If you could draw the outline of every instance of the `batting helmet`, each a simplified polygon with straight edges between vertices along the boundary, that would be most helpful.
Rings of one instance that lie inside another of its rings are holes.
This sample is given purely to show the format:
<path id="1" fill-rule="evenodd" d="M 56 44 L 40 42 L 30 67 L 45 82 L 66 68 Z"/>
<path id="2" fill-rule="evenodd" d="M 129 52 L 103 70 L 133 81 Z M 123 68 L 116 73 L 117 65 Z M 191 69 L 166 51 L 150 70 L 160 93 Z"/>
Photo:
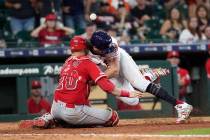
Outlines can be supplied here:
<path id="1" fill-rule="evenodd" d="M 97 31 L 95 32 L 94 32 L 90 40 L 92 45 L 96 47 L 100 50 L 102 50 L 106 48 L 112 41 L 111 36 L 106 33 L 107 32 L 101 31 Z"/>
<path id="2" fill-rule="evenodd" d="M 112 37 L 105 32 L 103 31 L 98 31 L 94 32 L 90 40 L 91 44 L 98 49 L 104 54 L 106 54 L 114 51 L 115 49 L 115 48 L 112 42 Z"/>
<path id="3" fill-rule="evenodd" d="M 77 51 L 85 50 L 87 48 L 86 41 L 83 37 L 79 36 L 75 36 L 71 39 L 70 43 L 70 47 L 72 52 Z"/>

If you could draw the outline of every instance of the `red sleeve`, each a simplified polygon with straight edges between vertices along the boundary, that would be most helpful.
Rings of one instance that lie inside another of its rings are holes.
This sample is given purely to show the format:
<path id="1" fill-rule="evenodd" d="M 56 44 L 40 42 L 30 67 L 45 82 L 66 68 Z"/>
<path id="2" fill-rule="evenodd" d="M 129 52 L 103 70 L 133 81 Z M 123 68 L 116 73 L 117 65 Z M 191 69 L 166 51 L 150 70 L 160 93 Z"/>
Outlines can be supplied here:
<path id="1" fill-rule="evenodd" d="M 38 36 L 41 40 L 45 35 L 45 30 L 43 29 L 41 29 L 38 35 Z"/>
<path id="2" fill-rule="evenodd" d="M 105 77 L 102 78 L 100 78 L 97 82 L 97 86 L 98 84 L 100 88 L 109 93 L 110 93 L 114 90 L 115 86 L 110 80 Z"/>
<path id="3" fill-rule="evenodd" d="M 44 109 L 47 111 L 45 112 L 50 112 L 51 107 L 49 102 L 47 100 L 43 99 L 42 99 L 40 103 L 40 104 L 43 110 Z"/>
<path id="4" fill-rule="evenodd" d="M 186 69 L 184 73 L 184 77 L 185 85 L 188 86 L 189 85 L 191 80 L 190 77 L 189 73 Z"/>
<path id="5" fill-rule="evenodd" d="M 91 61 L 89 61 L 84 65 L 88 66 L 86 68 L 88 73 L 92 80 L 94 80 L 95 83 L 97 83 L 97 81 L 103 77 L 107 77 L 106 76 L 100 69 L 96 64 Z"/>
<path id="6" fill-rule="evenodd" d="M 66 32 L 62 30 L 58 30 L 59 32 L 60 37 L 62 37 L 66 35 L 65 33 Z"/>
<path id="7" fill-rule="evenodd" d="M 210 59 L 208 59 L 205 66 L 208 79 L 209 77 L 210 79 Z"/>

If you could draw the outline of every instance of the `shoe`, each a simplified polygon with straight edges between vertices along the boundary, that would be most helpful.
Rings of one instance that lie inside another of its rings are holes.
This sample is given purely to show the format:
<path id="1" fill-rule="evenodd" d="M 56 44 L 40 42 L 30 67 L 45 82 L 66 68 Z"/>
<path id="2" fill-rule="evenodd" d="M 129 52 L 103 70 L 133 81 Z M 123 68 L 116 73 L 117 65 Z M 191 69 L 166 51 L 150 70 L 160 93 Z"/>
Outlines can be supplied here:
<path id="1" fill-rule="evenodd" d="M 42 119 L 46 121 L 47 122 L 53 121 L 54 120 L 53 116 L 49 113 L 47 113 L 43 114 L 40 118 L 39 116 L 38 119 Z"/>
<path id="2" fill-rule="evenodd" d="M 183 104 L 177 104 L 175 107 L 175 108 L 177 111 L 178 117 L 176 121 L 176 123 L 182 123 L 186 121 L 188 119 L 191 112 L 193 108 L 192 106 L 186 103 L 181 103 Z"/>

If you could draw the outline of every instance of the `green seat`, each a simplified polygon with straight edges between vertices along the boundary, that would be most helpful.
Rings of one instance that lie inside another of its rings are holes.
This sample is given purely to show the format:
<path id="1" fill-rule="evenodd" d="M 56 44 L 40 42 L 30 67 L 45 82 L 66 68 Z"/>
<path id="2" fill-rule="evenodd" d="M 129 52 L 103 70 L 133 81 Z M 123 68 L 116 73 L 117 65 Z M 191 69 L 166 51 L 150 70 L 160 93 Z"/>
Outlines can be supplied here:
<path id="1" fill-rule="evenodd" d="M 31 37 L 30 32 L 28 31 L 22 31 L 18 32 L 15 36 L 15 37 L 17 40 L 17 46 L 20 47 L 35 47 L 39 46 L 39 44 L 37 40 Z"/>
<path id="2" fill-rule="evenodd" d="M 129 42 L 132 44 L 140 44 L 142 42 L 138 39 L 134 39 Z"/>
<path id="3" fill-rule="evenodd" d="M 165 19 L 166 17 L 166 12 L 165 8 L 161 5 L 158 5 L 158 4 L 154 6 L 154 11 L 155 11 L 153 15 L 155 17 L 159 19 Z"/>
<path id="4" fill-rule="evenodd" d="M 30 32 L 26 31 L 21 31 L 17 33 L 16 36 L 17 39 L 22 39 L 24 41 L 28 41 L 32 40 L 32 38 L 30 34 Z"/>
<path id="5" fill-rule="evenodd" d="M 76 29 L 75 33 L 76 35 L 80 35 L 84 33 L 85 31 L 85 29 L 79 28 L 80 29 Z"/>
<path id="6" fill-rule="evenodd" d="M 181 5 L 178 5 L 177 7 L 180 11 L 182 15 L 186 18 L 188 17 L 188 6 L 185 4 Z"/>

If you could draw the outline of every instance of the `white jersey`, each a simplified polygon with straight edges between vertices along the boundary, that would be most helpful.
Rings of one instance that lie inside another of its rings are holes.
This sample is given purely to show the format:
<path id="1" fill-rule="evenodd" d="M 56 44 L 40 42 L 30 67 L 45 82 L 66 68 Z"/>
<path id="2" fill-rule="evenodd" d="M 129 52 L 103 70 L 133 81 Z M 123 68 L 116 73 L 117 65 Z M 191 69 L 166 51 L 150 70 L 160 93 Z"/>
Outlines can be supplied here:
<path id="1" fill-rule="evenodd" d="M 89 54 L 92 59 L 92 61 L 96 63 L 97 65 L 102 66 L 101 70 L 106 70 L 106 62 L 110 62 L 108 61 L 113 58 L 117 59 L 118 62 L 119 60 L 119 75 L 116 77 L 110 79 L 117 87 L 129 90 L 130 91 L 135 89 L 133 88 L 135 88 L 145 93 L 146 89 L 150 83 L 150 81 L 146 80 L 143 75 L 139 72 L 139 69 L 137 65 L 130 55 L 124 50 L 118 46 L 117 40 L 112 37 L 112 43 L 114 43 L 117 48 L 116 47 L 116 51 L 113 52 L 104 56 L 94 55 L 91 53 Z M 139 99 L 137 98 L 136 98 L 117 97 L 125 103 L 126 103 L 130 105 L 136 105 L 139 103 Z"/>

